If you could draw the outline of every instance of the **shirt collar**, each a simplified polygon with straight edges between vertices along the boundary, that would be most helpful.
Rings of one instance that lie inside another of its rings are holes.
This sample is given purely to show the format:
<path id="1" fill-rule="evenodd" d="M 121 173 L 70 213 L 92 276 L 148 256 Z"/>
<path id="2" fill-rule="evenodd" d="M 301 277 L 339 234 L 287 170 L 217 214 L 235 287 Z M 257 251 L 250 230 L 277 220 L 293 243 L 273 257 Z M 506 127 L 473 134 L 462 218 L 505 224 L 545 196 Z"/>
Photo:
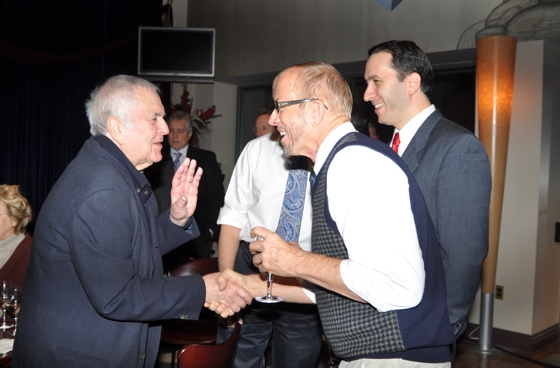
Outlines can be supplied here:
<path id="1" fill-rule="evenodd" d="M 183 160 L 186 156 L 187 158 L 187 153 L 189 145 L 188 143 L 186 146 L 179 150 L 176 150 L 171 147 L 170 146 L 170 151 L 171 157 L 175 158 L 175 153 L 179 152 L 180 154 L 181 152 L 181 157 Z"/>
<path id="2" fill-rule="evenodd" d="M 400 131 L 395 129 L 394 133 L 399 132 L 400 143 L 399 146 L 399 156 L 404 152 L 414 136 L 423 123 L 427 118 L 431 114 L 435 111 L 435 107 L 433 104 L 423 110 L 418 114 L 411 119 Z"/>
<path id="3" fill-rule="evenodd" d="M 136 169 L 132 163 L 111 139 L 103 135 L 95 135 L 93 138 L 106 152 L 122 164 L 124 168 L 129 174 L 137 194 L 142 203 L 145 205 L 152 192 L 149 182 L 143 174 Z"/>
<path id="4" fill-rule="evenodd" d="M 347 122 L 340 125 L 330 132 L 321 144 L 319 148 L 317 153 L 313 171 L 317 174 L 321 170 L 322 166 L 333 148 L 338 141 L 347 134 L 351 132 L 356 131 L 354 127 L 351 122 Z"/>

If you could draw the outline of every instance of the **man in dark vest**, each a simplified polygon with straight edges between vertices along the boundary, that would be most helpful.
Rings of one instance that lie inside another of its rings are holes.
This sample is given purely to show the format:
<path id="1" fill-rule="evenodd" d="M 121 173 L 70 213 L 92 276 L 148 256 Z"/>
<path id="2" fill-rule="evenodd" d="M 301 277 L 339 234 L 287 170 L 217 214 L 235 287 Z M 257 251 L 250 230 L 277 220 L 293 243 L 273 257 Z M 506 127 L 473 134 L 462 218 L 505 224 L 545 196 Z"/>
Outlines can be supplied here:
<path id="1" fill-rule="evenodd" d="M 314 173 L 311 177 L 313 213 L 312 236 L 312 252 L 303 251 L 296 243 L 287 243 L 271 230 L 260 227 L 252 229 L 252 236 L 258 239 L 251 243 L 254 264 L 263 272 L 268 271 L 276 275 L 272 293 L 283 297 L 285 301 L 316 302 L 325 334 L 336 356 L 342 359 L 340 367 L 450 367 L 453 336 L 446 305 L 445 278 L 436 234 L 419 187 L 410 171 L 398 155 L 385 144 L 356 132 L 351 123 L 352 96 L 349 87 L 338 71 L 330 65 L 320 62 L 307 62 L 286 69 L 274 79 L 273 94 L 276 108 L 268 121 L 280 131 L 282 145 L 288 155 L 305 155 L 314 162 Z M 245 277 L 229 272 L 223 276 L 241 282 L 255 295 L 264 294 L 266 283 L 258 275 Z M 314 294 L 304 291 L 294 279 L 310 281 L 316 285 Z M 356 183 L 384 196 L 373 198 L 353 189 Z"/>

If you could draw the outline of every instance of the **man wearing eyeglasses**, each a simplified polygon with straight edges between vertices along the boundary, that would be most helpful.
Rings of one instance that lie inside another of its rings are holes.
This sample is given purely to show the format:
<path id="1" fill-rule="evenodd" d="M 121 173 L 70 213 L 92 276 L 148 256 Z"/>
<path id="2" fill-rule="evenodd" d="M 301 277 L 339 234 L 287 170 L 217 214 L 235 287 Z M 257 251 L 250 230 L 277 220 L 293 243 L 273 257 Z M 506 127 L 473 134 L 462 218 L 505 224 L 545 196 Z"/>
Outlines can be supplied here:
<path id="1" fill-rule="evenodd" d="M 287 243 L 271 229 L 264 226 L 253 228 L 251 236 L 263 239 L 253 241 L 250 246 L 255 267 L 282 277 L 275 277 L 273 292 L 288 301 L 309 302 L 316 301 L 325 335 L 337 357 L 342 359 L 340 368 L 369 367 L 450 367 L 453 335 L 447 310 L 444 272 L 436 234 L 418 184 L 402 159 L 387 145 L 357 132 L 351 124 L 352 96 L 346 81 L 331 65 L 319 62 L 308 62 L 285 69 L 274 79 L 273 92 L 276 108 L 268 122 L 278 128 L 284 150 L 289 155 L 305 155 L 315 162 L 311 180 L 313 218 L 312 225 L 312 252 L 305 252 L 297 243 Z M 266 293 L 266 282 L 254 276 L 241 276 L 228 272 L 222 276 L 235 280 L 250 290 L 253 296 Z M 315 295 L 293 283 L 294 276 L 316 284 Z M 357 183 L 384 195 L 377 198 L 368 197 L 353 189 Z"/>
<path id="2" fill-rule="evenodd" d="M 276 128 L 268 124 L 271 112 L 263 110 L 256 119 L 255 128 L 266 125 L 274 134 L 261 135 L 247 144 L 236 163 L 218 220 L 221 230 L 218 247 L 218 258 L 220 270 L 232 269 L 243 274 L 259 274 L 260 272 L 253 264 L 248 245 L 253 239 L 250 234 L 251 227 L 262 225 L 275 229 L 279 221 L 290 165 L 290 158 L 283 154 Z M 243 321 L 234 364 L 235 368 L 263 368 L 265 353 L 271 338 L 272 356 L 271 366 L 275 368 L 316 368 L 322 343 L 320 323 L 316 306 L 289 303 L 265 304 L 254 302 L 249 308 L 245 308 L 240 314 Z M 311 250 L 311 201 L 309 185 L 304 194 L 304 205 L 299 237 L 300 243 L 304 249 Z M 303 156 L 307 177 L 308 161 Z"/>

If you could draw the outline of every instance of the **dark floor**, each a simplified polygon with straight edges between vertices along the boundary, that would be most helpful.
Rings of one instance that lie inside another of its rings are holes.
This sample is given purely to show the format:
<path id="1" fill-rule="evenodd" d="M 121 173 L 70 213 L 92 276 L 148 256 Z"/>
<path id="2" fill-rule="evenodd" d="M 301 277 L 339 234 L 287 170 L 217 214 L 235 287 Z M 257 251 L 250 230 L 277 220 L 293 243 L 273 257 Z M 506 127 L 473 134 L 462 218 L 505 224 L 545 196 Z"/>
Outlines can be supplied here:
<path id="1" fill-rule="evenodd" d="M 531 353 L 521 352 L 513 349 L 496 346 L 496 350 L 492 353 L 481 353 L 478 348 L 478 342 L 464 338 L 460 338 L 458 344 L 455 368 L 470 368 L 474 367 L 489 368 L 503 368 L 501 367 L 515 368 L 560 367 L 560 339 L 559 339 L 536 350 Z"/>
<path id="2" fill-rule="evenodd" d="M 547 367 L 550 368 L 556 367 L 560 367 L 560 339 L 553 342 L 531 353 L 524 353 L 510 349 L 496 347 L 495 351 L 491 353 L 483 353 L 478 350 L 478 341 L 461 338 L 458 343 L 456 360 L 454 368 L 529 368 Z M 328 354 L 326 349 L 317 367 L 322 368 L 333 367 L 326 364 Z"/>
<path id="3" fill-rule="evenodd" d="M 462 338 L 458 341 L 456 361 L 453 368 L 535 368 L 542 367 L 555 368 L 560 368 L 560 339 L 557 340 L 531 353 L 522 352 L 508 348 L 504 348 L 497 346 L 493 352 L 489 353 L 483 353 L 478 350 L 478 341 Z M 328 359 L 328 351 L 325 345 L 316 368 L 322 368 L 337 367 L 337 365 L 330 365 L 326 364 Z M 155 367 L 161 368 L 167 368 L 171 365 L 162 362 Z"/>

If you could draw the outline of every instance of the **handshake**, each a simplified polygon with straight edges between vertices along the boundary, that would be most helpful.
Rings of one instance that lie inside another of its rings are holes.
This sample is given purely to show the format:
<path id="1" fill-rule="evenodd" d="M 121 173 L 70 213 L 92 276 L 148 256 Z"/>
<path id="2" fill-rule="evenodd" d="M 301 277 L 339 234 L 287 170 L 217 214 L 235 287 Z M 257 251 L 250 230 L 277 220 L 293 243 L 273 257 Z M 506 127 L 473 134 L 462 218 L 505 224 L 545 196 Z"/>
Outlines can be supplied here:
<path id="1" fill-rule="evenodd" d="M 259 268 L 260 272 L 271 272 L 275 275 L 284 277 L 279 281 L 274 283 L 276 290 L 282 290 L 282 295 L 287 302 L 308 303 L 312 302 L 303 292 L 300 284 L 296 278 L 299 277 L 296 266 L 299 261 L 311 265 L 306 259 L 310 252 L 303 251 L 297 243 L 288 243 L 277 234 L 262 227 L 256 227 L 251 232 L 251 236 L 257 239 L 251 243 L 249 249 L 254 256 L 253 264 Z M 225 318 L 238 312 L 247 305 L 251 303 L 254 297 L 258 295 L 265 295 L 267 291 L 267 282 L 265 274 L 243 275 L 230 270 L 203 276 L 206 286 L 206 297 L 205 306 Z"/>
<path id="2" fill-rule="evenodd" d="M 203 276 L 206 287 L 206 298 L 204 306 L 218 314 L 222 317 L 226 318 L 238 312 L 247 305 L 251 303 L 257 292 L 252 289 L 262 283 L 262 279 L 261 275 L 252 275 L 248 276 L 237 273 L 231 270 L 226 270 L 220 273 L 214 273 Z M 250 281 L 254 281 L 253 287 L 250 286 Z"/>

